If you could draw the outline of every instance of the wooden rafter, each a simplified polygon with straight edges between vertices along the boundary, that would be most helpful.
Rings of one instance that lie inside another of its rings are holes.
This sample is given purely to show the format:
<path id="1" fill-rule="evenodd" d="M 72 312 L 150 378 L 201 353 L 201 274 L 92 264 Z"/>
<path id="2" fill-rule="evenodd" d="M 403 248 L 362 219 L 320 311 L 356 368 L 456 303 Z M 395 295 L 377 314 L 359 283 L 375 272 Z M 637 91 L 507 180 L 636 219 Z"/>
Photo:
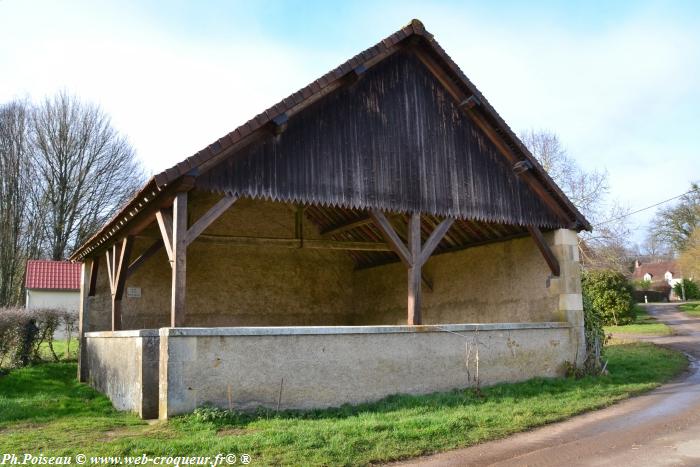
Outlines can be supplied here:
<path id="1" fill-rule="evenodd" d="M 343 233 L 357 228 L 371 224 L 373 221 L 371 217 L 363 217 L 338 226 L 334 226 L 321 232 L 325 236 L 333 236 L 337 234 Z"/>
<path id="2" fill-rule="evenodd" d="M 556 257 L 545 240 L 543 235 L 539 228 L 535 226 L 527 226 L 528 230 L 540 252 L 541 252 L 551 271 L 553 276 L 560 276 L 560 266 Z"/>
<path id="3" fill-rule="evenodd" d="M 521 158 L 517 156 L 492 125 L 482 115 L 480 110 L 482 105 L 476 96 L 466 95 L 444 71 L 440 65 L 427 53 L 418 48 L 414 48 L 416 55 L 452 96 L 461 109 L 470 116 L 477 125 L 508 160 L 512 165 L 521 162 Z M 535 193 L 558 217 L 566 222 L 571 224 L 571 217 L 555 199 L 543 184 L 535 178 L 532 171 L 528 170 L 521 173 L 522 178 Z"/>
<path id="4" fill-rule="evenodd" d="M 186 236 L 185 243 L 188 245 L 192 243 L 199 235 L 217 219 L 237 201 L 238 197 L 229 195 L 226 195 L 195 222 L 186 232 Z"/>
<path id="5" fill-rule="evenodd" d="M 133 261 L 129 265 L 127 269 L 126 276 L 128 278 L 148 259 L 164 247 L 164 243 L 161 239 L 157 239 L 140 255 Z"/>
<path id="6" fill-rule="evenodd" d="M 211 243 L 224 243 L 239 246 L 255 246 L 260 245 L 287 248 L 325 249 L 334 250 L 361 251 L 393 251 L 385 242 L 356 241 L 344 241 L 292 238 L 260 237 L 231 236 L 227 235 L 210 235 L 204 234 L 200 236 L 200 241 Z"/>

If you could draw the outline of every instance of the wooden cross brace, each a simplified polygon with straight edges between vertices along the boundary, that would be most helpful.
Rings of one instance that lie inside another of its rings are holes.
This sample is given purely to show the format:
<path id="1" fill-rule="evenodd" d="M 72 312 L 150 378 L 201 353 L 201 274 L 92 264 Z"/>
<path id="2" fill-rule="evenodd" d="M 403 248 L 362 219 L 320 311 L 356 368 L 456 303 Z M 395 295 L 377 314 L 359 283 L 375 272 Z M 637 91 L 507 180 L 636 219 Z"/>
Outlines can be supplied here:
<path id="1" fill-rule="evenodd" d="M 161 234 L 163 242 L 172 270 L 171 323 L 172 328 L 184 325 L 185 311 L 186 269 L 186 257 L 187 247 L 222 214 L 235 203 L 238 198 L 227 194 L 212 207 L 190 227 L 187 226 L 187 192 L 180 192 L 175 196 L 171 213 L 165 210 L 158 211 L 155 215 Z"/>
<path id="2" fill-rule="evenodd" d="M 121 329 L 121 306 L 127 274 L 127 266 L 132 249 L 134 238 L 133 236 L 127 236 L 122 241 L 118 253 L 117 244 L 113 245 L 111 250 L 106 251 L 106 257 L 108 277 L 110 287 L 112 303 L 111 323 L 113 331 Z M 93 267 L 96 276 L 97 268 Z"/>
<path id="3" fill-rule="evenodd" d="M 408 269 L 408 300 L 407 304 L 408 318 L 408 325 L 422 325 L 421 304 L 421 297 L 422 267 L 427 261 L 453 223 L 454 219 L 446 218 L 434 229 L 424 244 L 421 244 L 421 221 L 419 213 L 411 214 L 408 226 L 408 245 L 404 244 L 394 228 L 383 213 L 378 210 L 372 210 L 370 216 L 389 246 L 398 256 Z"/>

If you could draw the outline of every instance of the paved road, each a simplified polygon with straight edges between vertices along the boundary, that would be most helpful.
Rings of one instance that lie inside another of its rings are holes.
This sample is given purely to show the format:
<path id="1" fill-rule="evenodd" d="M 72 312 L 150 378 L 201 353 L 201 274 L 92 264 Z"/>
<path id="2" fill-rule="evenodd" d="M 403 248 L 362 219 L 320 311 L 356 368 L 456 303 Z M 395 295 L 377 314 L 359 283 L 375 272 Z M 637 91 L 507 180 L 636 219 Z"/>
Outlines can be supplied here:
<path id="1" fill-rule="evenodd" d="M 467 448 L 412 460 L 403 465 L 440 466 L 665 466 L 700 466 L 700 362 L 700 319 L 686 316 L 678 311 L 674 305 L 657 305 L 648 307 L 651 313 L 672 326 L 676 335 L 648 339 L 685 352 L 691 357 L 691 367 L 682 377 L 647 394 L 633 398 L 606 409 L 578 416 L 564 422 L 550 425 L 504 439 Z"/>

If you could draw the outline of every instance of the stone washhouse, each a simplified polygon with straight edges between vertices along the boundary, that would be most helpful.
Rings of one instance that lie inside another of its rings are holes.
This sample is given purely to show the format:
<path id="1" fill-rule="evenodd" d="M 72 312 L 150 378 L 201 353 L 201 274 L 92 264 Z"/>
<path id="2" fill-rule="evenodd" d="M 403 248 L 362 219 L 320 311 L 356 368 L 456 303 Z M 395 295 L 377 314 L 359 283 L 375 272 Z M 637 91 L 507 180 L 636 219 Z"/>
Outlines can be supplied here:
<path id="1" fill-rule="evenodd" d="M 284 409 L 310 409 L 376 400 L 397 393 L 421 394 L 500 382 L 562 375 L 567 362 L 581 365 L 585 352 L 577 233 L 591 227 L 492 107 L 417 19 L 175 166 L 153 177 L 105 226 L 74 253 L 71 260 L 82 262 L 79 378 L 108 395 L 118 409 L 135 411 L 145 418 L 165 418 L 189 412 L 204 404 L 245 411 L 261 406 Z"/>

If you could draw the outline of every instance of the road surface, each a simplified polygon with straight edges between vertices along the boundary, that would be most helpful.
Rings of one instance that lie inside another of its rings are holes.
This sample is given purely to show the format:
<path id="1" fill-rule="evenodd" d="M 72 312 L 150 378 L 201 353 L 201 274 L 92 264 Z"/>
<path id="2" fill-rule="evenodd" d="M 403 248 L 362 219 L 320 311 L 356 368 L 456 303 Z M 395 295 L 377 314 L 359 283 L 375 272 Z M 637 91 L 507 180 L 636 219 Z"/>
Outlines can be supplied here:
<path id="1" fill-rule="evenodd" d="M 681 314 L 674 305 L 649 305 L 650 312 L 671 326 L 676 334 L 672 336 L 647 338 L 652 341 L 687 353 L 691 359 L 689 371 L 673 382 L 648 393 L 628 400 L 608 408 L 575 417 L 563 422 L 549 425 L 504 439 L 486 443 L 467 448 L 410 460 L 400 465 L 443 466 L 695 466 L 700 466 L 700 362 L 700 319 Z"/>

